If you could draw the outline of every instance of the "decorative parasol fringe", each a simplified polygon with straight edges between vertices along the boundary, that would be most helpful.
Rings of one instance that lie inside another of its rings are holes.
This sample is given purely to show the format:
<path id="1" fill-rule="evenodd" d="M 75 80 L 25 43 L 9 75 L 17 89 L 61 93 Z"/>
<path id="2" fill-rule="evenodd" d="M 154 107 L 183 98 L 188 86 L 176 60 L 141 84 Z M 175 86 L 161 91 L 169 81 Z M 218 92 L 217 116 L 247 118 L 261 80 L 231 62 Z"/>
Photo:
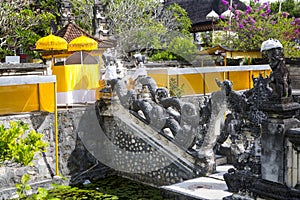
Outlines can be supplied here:
<path id="1" fill-rule="evenodd" d="M 68 44 L 66 40 L 65 39 L 58 36 L 56 36 L 51 34 L 45 37 L 40 38 L 36 43 L 36 50 L 47 50 L 51 51 L 56 50 L 66 50 L 68 48 Z"/>

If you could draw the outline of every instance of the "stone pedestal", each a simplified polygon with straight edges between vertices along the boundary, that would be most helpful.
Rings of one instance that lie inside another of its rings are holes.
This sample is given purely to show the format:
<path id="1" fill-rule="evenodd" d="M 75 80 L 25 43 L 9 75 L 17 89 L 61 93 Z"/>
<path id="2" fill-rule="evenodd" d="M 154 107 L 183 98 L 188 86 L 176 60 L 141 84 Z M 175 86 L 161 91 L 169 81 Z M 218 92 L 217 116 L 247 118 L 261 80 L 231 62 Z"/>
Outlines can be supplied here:
<path id="1" fill-rule="evenodd" d="M 276 101 L 271 101 L 263 106 L 262 110 L 268 115 L 268 120 L 263 123 L 262 134 L 261 139 L 262 151 L 261 160 L 262 166 L 261 164 L 262 179 L 278 183 L 285 184 L 285 172 L 287 163 L 290 158 L 286 158 L 285 149 L 286 148 L 285 135 L 286 131 L 292 128 L 300 127 L 300 121 L 293 117 L 297 114 L 296 113 L 300 108 L 300 104 L 296 103 L 290 101 L 290 98 L 286 98 L 284 99 L 280 99 Z"/>
<path id="2" fill-rule="evenodd" d="M 298 175 L 299 177 L 298 168 L 299 156 L 294 152 L 296 152 L 294 144 L 300 142 L 300 134 L 299 129 L 293 130 L 297 127 L 300 127 L 300 121 L 294 117 L 300 109 L 300 104 L 292 102 L 290 98 L 283 99 L 280 99 L 276 101 L 271 101 L 266 104 L 264 104 L 262 110 L 268 115 L 268 119 L 263 123 L 261 141 L 262 148 L 261 163 L 261 178 L 254 182 L 253 187 L 249 189 L 256 195 L 267 198 L 276 199 L 282 199 L 297 200 L 300 195 L 300 191 L 298 188 Z"/>
<path id="3" fill-rule="evenodd" d="M 291 128 L 293 129 L 289 129 L 286 133 L 286 153 L 287 163 L 285 173 L 285 182 L 287 186 L 300 190 L 300 128 Z"/>

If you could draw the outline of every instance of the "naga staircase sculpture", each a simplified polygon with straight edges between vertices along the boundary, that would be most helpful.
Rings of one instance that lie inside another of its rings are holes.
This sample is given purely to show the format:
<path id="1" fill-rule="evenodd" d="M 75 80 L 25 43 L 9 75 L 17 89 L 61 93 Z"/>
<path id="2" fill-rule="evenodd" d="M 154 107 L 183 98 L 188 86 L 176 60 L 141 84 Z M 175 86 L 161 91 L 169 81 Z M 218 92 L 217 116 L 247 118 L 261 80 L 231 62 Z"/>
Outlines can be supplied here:
<path id="1" fill-rule="evenodd" d="M 111 95 L 103 95 L 103 98 L 96 103 L 96 110 L 99 122 L 107 137 L 119 148 L 116 149 L 122 149 L 122 154 L 115 150 L 115 160 L 126 167 L 122 171 L 126 173 L 130 176 L 137 173 L 142 175 L 144 179 L 150 178 L 155 179 L 159 179 L 156 185 L 168 184 L 204 175 L 215 171 L 215 160 L 213 148 L 217 141 L 218 134 L 209 135 L 209 132 L 215 131 L 215 121 L 213 120 L 212 125 L 208 125 L 211 117 L 224 116 L 224 109 L 219 105 L 224 105 L 225 90 L 217 92 L 215 96 L 221 96 L 223 101 L 219 102 L 218 98 L 209 101 L 207 97 L 201 97 L 202 101 L 201 105 L 189 102 L 177 97 L 170 97 L 169 92 L 167 88 L 159 88 L 154 80 L 143 73 L 143 57 L 137 57 L 138 67 L 136 71 L 139 75 L 135 76 L 134 84 L 129 86 L 127 79 L 116 78 L 107 80 L 108 88 L 105 88 L 101 91 Z M 110 56 L 104 60 L 112 59 Z M 215 108 L 211 109 L 212 103 Z M 143 181 L 151 182 L 148 179 Z M 219 107 L 223 109 L 214 109 Z M 112 64 L 114 60 L 110 60 Z M 214 110 L 213 115 L 211 110 Z"/>
<path id="2" fill-rule="evenodd" d="M 110 128 L 105 126 L 107 121 L 114 121 L 114 133 L 115 144 L 127 149 L 127 151 L 131 151 L 131 146 L 136 144 L 130 144 L 130 140 L 139 141 L 143 144 L 139 152 L 145 152 L 145 146 L 149 146 L 149 152 L 153 150 L 159 152 L 160 158 L 152 163 L 154 167 L 150 169 L 134 170 L 136 172 L 142 172 L 152 173 L 163 168 L 172 166 L 174 173 L 179 173 L 177 180 L 173 179 L 173 183 L 186 179 L 204 175 L 209 172 L 206 159 L 198 154 L 196 148 L 201 143 L 197 138 L 201 133 L 199 112 L 196 108 L 194 104 L 182 101 L 176 97 L 169 97 L 169 91 L 165 88 L 158 88 L 155 81 L 150 77 L 144 76 L 140 76 L 135 82 L 136 87 L 141 88 L 138 90 L 127 90 L 126 82 L 122 79 L 117 79 L 110 81 L 112 91 L 115 95 L 109 101 L 101 100 L 97 103 L 97 108 L 100 124 L 105 131 Z M 126 137 L 126 141 L 121 142 L 116 140 L 122 140 Z M 162 162 L 162 160 L 167 160 L 167 162 Z M 171 174 L 167 171 L 166 174 Z"/>
<path id="3" fill-rule="evenodd" d="M 284 120 L 290 117 L 297 117 L 297 111 L 300 105 L 292 102 L 289 76 L 284 65 L 282 49 L 270 50 L 272 73 L 270 77 L 265 78 L 261 76 L 253 78 L 254 88 L 243 92 L 232 91 L 232 83 L 227 80 L 222 82 L 216 81 L 221 90 L 211 94 L 203 104 L 193 104 L 176 97 L 170 97 L 167 88 L 158 88 L 156 82 L 142 73 L 142 60 L 139 60 L 137 71 L 141 70 L 139 75 L 134 81 L 134 87 L 128 87 L 127 80 L 116 78 L 108 81 L 110 88 L 105 90 L 113 94 L 109 99 L 102 99 L 96 103 L 96 109 L 99 123 L 107 136 L 117 148 L 113 152 L 115 157 L 114 162 L 124 167 L 120 170 L 129 176 L 141 177 L 142 181 L 159 185 L 173 183 L 214 172 L 215 168 L 215 153 L 226 155 L 235 168 L 229 171 L 224 177 L 230 191 L 234 192 L 243 191 L 254 191 L 253 186 L 261 176 L 268 180 L 268 176 L 264 170 L 267 170 L 264 163 L 267 158 L 265 147 L 262 143 L 267 143 L 265 136 L 276 131 L 281 134 L 285 130 L 280 128 L 285 126 L 289 129 L 299 125 L 298 119 Z M 277 129 L 269 130 L 274 120 L 278 125 Z M 282 151 L 276 149 L 275 154 L 282 156 Z M 291 137 L 295 136 L 294 131 Z"/>

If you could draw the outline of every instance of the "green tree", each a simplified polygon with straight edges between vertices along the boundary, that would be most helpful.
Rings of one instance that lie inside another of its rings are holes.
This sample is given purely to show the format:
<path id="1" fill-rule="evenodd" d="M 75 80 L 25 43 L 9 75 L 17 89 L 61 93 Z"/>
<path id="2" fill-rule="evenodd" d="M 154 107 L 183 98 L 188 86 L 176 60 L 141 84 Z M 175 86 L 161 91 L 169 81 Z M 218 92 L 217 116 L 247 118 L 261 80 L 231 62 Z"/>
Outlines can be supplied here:
<path id="1" fill-rule="evenodd" d="M 24 1 L 10 1 L 12 2 L 1 1 L 0 4 L 0 59 L 7 55 L 14 55 L 18 49 L 23 49 L 25 54 L 32 54 L 31 48 L 35 43 L 40 36 L 50 32 L 50 21 L 56 17 L 52 14 L 44 11 L 31 6 L 30 2 Z"/>
<path id="2" fill-rule="evenodd" d="M 191 40 L 185 37 L 174 37 L 170 43 L 169 44 L 167 48 L 168 51 L 173 53 L 176 55 L 180 56 L 179 60 L 183 60 L 191 62 L 195 57 L 196 56 L 195 54 L 197 50 L 196 46 L 194 44 Z"/>
<path id="3" fill-rule="evenodd" d="M 186 11 L 176 4 L 165 7 L 160 1 L 152 0 L 130 0 L 126 1 L 120 0 L 102 0 L 103 4 L 107 3 L 108 16 L 112 23 L 117 40 L 118 38 L 120 48 L 124 55 L 133 50 L 137 50 L 166 49 L 171 41 L 176 37 L 186 37 L 187 40 L 193 40 L 189 33 L 189 28 L 191 27 L 191 23 L 187 15 Z M 49 34 L 51 24 L 56 24 L 60 29 L 60 15 L 59 8 L 61 4 L 61 0 L 28 0 L 26 1 L 17 0 L 13 1 L 0 1 L 0 23 L 1 27 L 0 34 L 0 59 L 7 55 L 14 55 L 19 48 L 23 48 L 25 54 L 32 54 L 37 57 L 38 55 L 32 48 L 38 39 Z M 72 7 L 72 15 L 78 25 L 91 33 L 93 32 L 92 28 L 93 10 L 94 0 L 69 0 Z"/>
<path id="4" fill-rule="evenodd" d="M 256 1 L 244 11 L 236 10 L 232 9 L 235 15 L 231 20 L 231 24 L 226 21 L 220 21 L 220 25 L 226 33 L 220 37 L 216 38 L 215 42 L 219 44 L 224 44 L 235 49 L 246 51 L 253 50 L 259 50 L 262 42 L 270 38 L 273 38 L 278 40 L 283 44 L 286 57 L 299 57 L 300 53 L 297 47 L 298 45 L 295 41 L 299 36 L 299 19 L 293 17 L 289 17 L 289 15 L 287 12 L 275 13 L 271 13 L 270 4 L 266 3 L 261 4 L 259 1 Z"/>
<path id="5" fill-rule="evenodd" d="M 94 16 L 93 17 L 93 12 L 94 0 L 70 0 L 70 1 L 72 8 L 73 15 L 75 19 L 75 23 L 77 24 L 84 29 L 91 33 L 93 32 L 93 28 L 92 23 Z"/>
<path id="6" fill-rule="evenodd" d="M 117 0 L 109 1 L 107 10 L 109 11 L 107 17 L 110 19 L 114 29 L 114 34 L 118 41 L 118 50 L 123 56 L 127 56 L 127 52 L 138 51 L 138 52 L 143 51 L 147 53 L 159 50 L 165 51 L 165 54 L 169 54 L 170 50 L 173 51 L 170 47 L 171 42 L 175 40 L 174 38 L 185 38 L 185 41 L 189 41 L 189 47 L 195 50 L 195 46 L 192 42 L 193 40 L 189 33 L 189 29 L 191 26 L 191 22 L 187 15 L 186 11 L 176 4 L 165 7 L 160 1 L 152 0 L 129 0 L 127 1 Z M 192 51 L 189 49 L 184 52 L 186 53 Z M 171 56 L 163 56 L 165 59 Z M 175 53 L 182 53 L 184 51 Z"/>
<path id="7" fill-rule="evenodd" d="M 291 16 L 299 18 L 300 16 L 300 2 L 293 0 L 284 0 L 286 1 L 282 1 L 281 6 L 281 12 L 285 12 L 290 13 Z M 276 13 L 279 12 L 280 2 L 281 1 L 277 1 L 270 4 L 272 13 Z"/>
<path id="8" fill-rule="evenodd" d="M 59 29 L 61 27 L 60 20 L 60 15 L 59 8 L 61 4 L 61 0 L 29 0 L 25 1 L 21 0 L 10 1 L 6 0 L 0 2 L 0 60 L 2 59 L 7 55 L 15 55 L 19 49 L 23 50 L 25 54 L 33 55 L 34 57 L 38 57 L 38 53 L 32 50 L 36 41 L 40 38 L 50 34 L 51 24 L 56 24 Z M 82 0 L 70 0 L 72 7 L 73 14 L 76 23 L 90 32 L 92 32 L 92 22 L 93 14 L 92 10 L 93 0 L 87 0 L 83 2 Z"/>

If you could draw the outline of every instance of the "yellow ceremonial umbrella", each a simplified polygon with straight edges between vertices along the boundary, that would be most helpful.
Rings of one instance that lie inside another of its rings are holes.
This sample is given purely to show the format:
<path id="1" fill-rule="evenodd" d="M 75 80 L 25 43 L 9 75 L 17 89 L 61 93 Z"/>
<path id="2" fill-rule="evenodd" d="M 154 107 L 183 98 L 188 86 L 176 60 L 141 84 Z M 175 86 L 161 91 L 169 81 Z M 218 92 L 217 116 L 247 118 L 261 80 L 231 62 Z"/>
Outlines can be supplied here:
<path id="1" fill-rule="evenodd" d="M 83 35 L 76 38 L 69 42 L 68 47 L 68 51 L 81 51 L 81 63 L 82 65 L 83 61 L 82 51 L 90 51 L 98 49 L 98 42 L 91 38 Z"/>
<path id="2" fill-rule="evenodd" d="M 68 44 L 66 40 L 64 38 L 50 34 L 50 35 L 41 38 L 37 41 L 35 45 L 37 50 L 54 51 L 61 50 L 67 50 Z"/>
<path id="3" fill-rule="evenodd" d="M 50 34 L 50 35 L 40 38 L 35 44 L 36 48 L 34 49 L 39 50 L 46 51 L 50 51 L 52 58 L 52 63 L 53 61 L 53 53 L 54 51 L 58 51 L 67 50 L 68 46 L 68 44 L 67 42 L 64 38 Z"/>
<path id="4" fill-rule="evenodd" d="M 72 40 L 68 45 L 68 51 L 89 51 L 96 50 L 98 47 L 98 42 L 91 38 L 84 35 L 82 35 Z"/>
<path id="5" fill-rule="evenodd" d="M 56 51 L 67 50 L 68 44 L 66 40 L 64 38 L 50 34 L 50 35 L 41 38 L 35 43 L 36 47 L 36 50 L 50 51 L 52 55 L 52 65 L 53 63 L 53 51 Z M 55 106 L 55 145 L 56 153 L 55 151 L 56 157 L 56 175 L 60 174 L 59 173 L 59 169 L 58 160 L 59 160 L 58 153 L 59 149 L 58 148 L 58 119 L 57 104 L 56 99 L 57 99 L 56 95 L 57 91 L 56 81 L 54 85 Z"/>

